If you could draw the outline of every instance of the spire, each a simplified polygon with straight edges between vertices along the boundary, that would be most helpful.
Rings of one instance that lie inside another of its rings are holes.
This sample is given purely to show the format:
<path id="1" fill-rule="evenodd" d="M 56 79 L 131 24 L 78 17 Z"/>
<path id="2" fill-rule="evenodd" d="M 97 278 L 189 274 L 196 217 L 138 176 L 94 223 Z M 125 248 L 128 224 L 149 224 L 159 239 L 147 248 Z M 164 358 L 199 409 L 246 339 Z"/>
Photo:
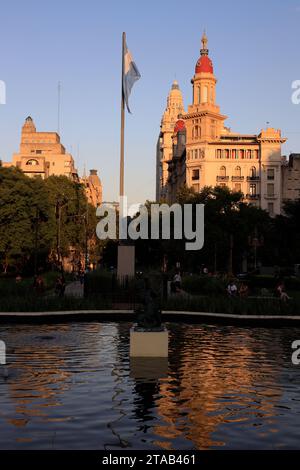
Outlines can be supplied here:
<path id="1" fill-rule="evenodd" d="M 172 84 L 172 90 L 177 89 L 179 89 L 179 85 L 177 81 L 178 80 L 174 80 Z"/>
<path id="2" fill-rule="evenodd" d="M 28 116 L 26 119 L 24 124 L 22 128 L 22 132 L 25 133 L 31 133 L 36 132 L 36 129 L 33 120 L 31 116 Z"/>
<path id="3" fill-rule="evenodd" d="M 201 39 L 202 45 L 202 49 L 200 50 L 201 56 L 207 56 L 209 52 L 208 47 L 207 49 L 208 39 L 205 30 L 204 31 Z"/>

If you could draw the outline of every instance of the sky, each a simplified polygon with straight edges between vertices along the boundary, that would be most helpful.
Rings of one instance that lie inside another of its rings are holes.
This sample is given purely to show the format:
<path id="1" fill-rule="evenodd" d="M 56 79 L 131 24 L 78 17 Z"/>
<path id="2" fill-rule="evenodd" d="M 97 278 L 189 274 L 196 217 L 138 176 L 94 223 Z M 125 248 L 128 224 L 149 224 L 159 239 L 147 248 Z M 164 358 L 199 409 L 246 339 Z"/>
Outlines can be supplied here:
<path id="1" fill-rule="evenodd" d="M 125 188 L 130 202 L 141 202 L 154 199 L 156 146 L 161 118 L 172 82 L 176 77 L 183 93 L 185 107 L 191 103 L 192 95 L 191 81 L 201 45 L 200 41 L 204 28 L 208 37 L 208 45 L 217 78 L 217 102 L 228 120 L 224 123 L 238 133 L 257 133 L 269 123 L 273 127 L 282 129 L 282 134 L 289 139 L 283 147 L 283 153 L 300 152 L 300 106 L 291 103 L 292 82 L 300 79 L 300 0 L 203 1 L 199 0 L 128 1 L 76 0 L 11 0 L 0 4 L 0 80 L 5 81 L 7 90 L 6 105 L 0 105 L 0 160 L 10 161 L 13 153 L 18 151 L 21 128 L 26 117 L 31 115 L 39 131 L 57 131 L 57 83 L 61 81 L 61 141 L 73 155 L 80 175 L 85 167 L 97 169 L 103 185 L 104 201 L 117 200 L 119 181 L 121 66 L 121 52 L 122 32 L 126 32 L 128 46 L 142 76 L 134 86 L 130 99 L 131 115 L 126 113 L 125 146 Z"/>

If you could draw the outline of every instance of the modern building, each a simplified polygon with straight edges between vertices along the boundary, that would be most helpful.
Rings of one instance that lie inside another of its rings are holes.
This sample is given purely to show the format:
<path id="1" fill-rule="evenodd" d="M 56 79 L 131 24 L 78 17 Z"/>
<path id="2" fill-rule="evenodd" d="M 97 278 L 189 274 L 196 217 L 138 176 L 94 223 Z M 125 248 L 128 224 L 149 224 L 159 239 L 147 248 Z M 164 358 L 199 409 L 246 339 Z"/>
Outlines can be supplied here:
<path id="1" fill-rule="evenodd" d="M 89 177 L 80 178 L 76 169 L 74 160 L 71 154 L 66 152 L 65 147 L 61 144 L 59 134 L 55 132 L 38 132 L 33 120 L 29 115 L 26 119 L 21 131 L 21 140 L 19 152 L 14 154 L 12 158 L 12 162 L 3 162 L 2 167 L 9 167 L 14 166 L 21 169 L 27 176 L 32 177 L 38 176 L 44 179 L 52 175 L 59 176 L 63 175 L 74 181 L 82 183 L 85 187 L 87 197 L 89 202 L 97 207 L 102 201 L 102 186 L 96 170 L 92 170 Z"/>
<path id="2" fill-rule="evenodd" d="M 181 106 L 174 124 L 174 118 L 178 108 L 169 106 L 163 115 L 156 158 L 161 160 L 157 163 L 157 172 L 161 172 L 157 178 L 161 182 L 156 192 L 158 200 L 164 198 L 170 203 L 174 202 L 178 189 L 184 184 L 199 191 L 206 186 L 226 186 L 235 191 L 241 191 L 244 195 L 245 200 L 266 210 L 272 215 L 279 214 L 281 210 L 282 197 L 282 162 L 281 145 L 287 140 L 281 136 L 281 131 L 270 127 L 257 134 L 240 134 L 232 132 L 225 124 L 227 117 L 221 113 L 216 101 L 216 86 L 217 82 L 207 46 L 207 37 L 204 32 L 199 58 L 196 64 L 194 76 L 191 81 L 193 89 L 193 101 L 185 113 L 182 100 L 178 100 Z M 172 119 L 166 120 L 169 115 Z"/>

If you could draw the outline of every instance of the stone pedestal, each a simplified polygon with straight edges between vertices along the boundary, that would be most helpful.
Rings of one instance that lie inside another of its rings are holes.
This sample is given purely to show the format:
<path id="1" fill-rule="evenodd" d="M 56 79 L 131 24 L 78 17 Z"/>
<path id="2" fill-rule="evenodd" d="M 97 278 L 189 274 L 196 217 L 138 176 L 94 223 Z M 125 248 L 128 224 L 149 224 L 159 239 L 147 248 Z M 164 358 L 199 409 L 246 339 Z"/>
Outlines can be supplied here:
<path id="1" fill-rule="evenodd" d="M 165 328 L 160 331 L 143 331 L 139 328 L 133 327 L 130 331 L 130 357 L 153 357 L 164 358 L 168 357 L 168 332 Z"/>
<path id="2" fill-rule="evenodd" d="M 131 278 L 135 276 L 135 246 L 131 245 L 118 245 L 118 256 L 117 273 L 118 279 Z"/>

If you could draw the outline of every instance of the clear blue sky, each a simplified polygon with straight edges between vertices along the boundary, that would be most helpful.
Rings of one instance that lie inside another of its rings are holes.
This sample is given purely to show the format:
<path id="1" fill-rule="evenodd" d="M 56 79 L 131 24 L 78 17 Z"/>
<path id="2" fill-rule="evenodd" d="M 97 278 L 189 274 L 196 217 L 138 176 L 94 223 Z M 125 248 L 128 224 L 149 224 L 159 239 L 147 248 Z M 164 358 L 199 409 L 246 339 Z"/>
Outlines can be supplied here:
<path id="1" fill-rule="evenodd" d="M 236 132 L 257 133 L 268 120 L 273 127 L 281 128 L 288 140 L 283 152 L 300 152 L 300 107 L 291 103 L 291 82 L 300 78 L 300 0 L 204 1 L 153 0 L 149 1 L 49 0 L 12 0 L 1 3 L 0 52 L 0 80 L 5 80 L 7 87 L 7 105 L 0 105 L 0 159 L 10 160 L 13 152 L 18 150 L 21 127 L 26 116 L 31 114 L 39 130 L 57 130 L 57 82 L 62 81 L 62 143 L 73 152 L 80 173 L 85 161 L 87 168 L 98 168 L 104 187 L 104 199 L 109 200 L 116 199 L 118 192 L 119 160 L 121 44 L 122 30 L 127 32 L 127 42 L 142 76 L 133 89 L 130 101 L 133 115 L 126 115 L 126 189 L 131 202 L 155 198 L 155 153 L 160 121 L 172 80 L 176 77 L 184 94 L 185 106 L 191 102 L 191 79 L 199 53 L 201 35 L 205 27 L 208 36 L 210 53 L 218 80 L 217 101 L 223 113 L 230 117 L 226 123 Z M 80 148 L 79 159 L 77 153 L 78 144 Z"/>

